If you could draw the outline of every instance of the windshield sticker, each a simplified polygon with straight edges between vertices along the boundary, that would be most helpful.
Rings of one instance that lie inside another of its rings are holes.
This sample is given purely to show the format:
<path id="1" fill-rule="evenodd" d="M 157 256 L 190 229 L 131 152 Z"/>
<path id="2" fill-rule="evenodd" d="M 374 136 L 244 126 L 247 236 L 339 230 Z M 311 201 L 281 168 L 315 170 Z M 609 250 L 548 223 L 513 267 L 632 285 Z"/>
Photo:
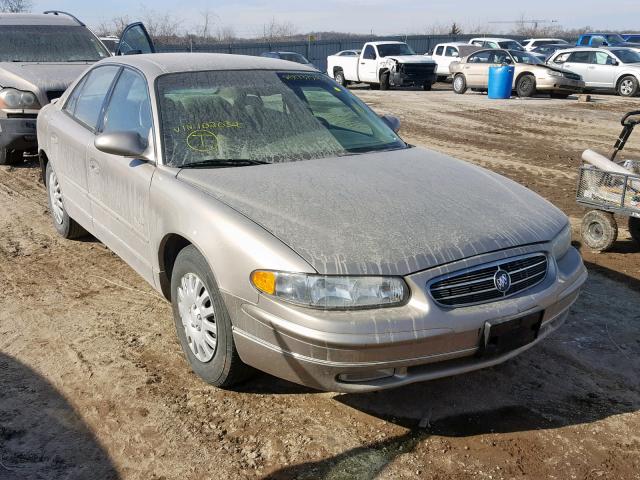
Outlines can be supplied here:
<path id="1" fill-rule="evenodd" d="M 173 132 L 177 133 L 185 132 L 184 133 L 200 130 L 218 129 L 229 128 L 243 128 L 243 123 L 236 121 L 231 121 L 228 120 L 224 121 L 210 121 L 192 124 L 185 124 L 173 127 Z"/>
<path id="2" fill-rule="evenodd" d="M 217 151 L 218 147 L 218 143 L 217 136 L 212 132 L 208 130 L 195 130 L 188 135 L 186 141 L 188 148 L 196 152 L 207 153 Z"/>
<path id="3" fill-rule="evenodd" d="M 280 74 L 281 79 L 288 81 L 315 81 L 324 79 L 322 75 L 320 74 L 308 73 L 310 74 L 299 73 L 294 74 Z"/>

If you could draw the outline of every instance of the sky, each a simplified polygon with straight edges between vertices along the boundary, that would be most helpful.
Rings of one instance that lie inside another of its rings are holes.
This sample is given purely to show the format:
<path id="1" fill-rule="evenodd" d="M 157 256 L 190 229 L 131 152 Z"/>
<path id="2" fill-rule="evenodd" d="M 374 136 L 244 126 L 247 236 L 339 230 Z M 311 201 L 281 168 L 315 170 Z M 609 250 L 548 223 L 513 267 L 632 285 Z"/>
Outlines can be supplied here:
<path id="1" fill-rule="evenodd" d="M 529 19 L 556 20 L 558 24 L 568 28 L 591 26 L 595 28 L 640 31 L 640 0 L 617 0 L 611 3 L 600 0 L 537 0 L 533 2 L 458 0 L 317 0 L 249 0 L 243 1 L 221 0 L 155 0 L 151 1 L 123 0 L 33 0 L 33 12 L 54 9 L 71 12 L 90 25 L 97 25 L 114 17 L 124 15 L 136 21 L 148 10 L 163 14 L 167 13 L 179 19 L 183 28 L 194 30 L 202 21 L 202 12 L 209 10 L 218 25 L 233 27 L 237 35 L 245 37 L 261 33 L 263 25 L 273 18 L 279 21 L 290 21 L 300 33 L 312 31 L 337 31 L 357 33 L 375 33 L 381 35 L 413 33 L 426 33 L 431 25 L 449 25 L 454 21 L 468 28 L 488 25 L 497 33 L 510 28 L 509 23 L 490 24 L 489 22 L 507 22 L 524 17 Z"/>

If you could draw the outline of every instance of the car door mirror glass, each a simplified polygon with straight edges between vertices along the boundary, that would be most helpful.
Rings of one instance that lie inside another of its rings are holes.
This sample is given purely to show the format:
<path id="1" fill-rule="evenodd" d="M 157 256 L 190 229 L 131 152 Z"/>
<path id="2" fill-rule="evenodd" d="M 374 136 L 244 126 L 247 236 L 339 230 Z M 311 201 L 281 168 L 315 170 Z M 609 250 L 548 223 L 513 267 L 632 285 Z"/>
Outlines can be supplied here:
<path id="1" fill-rule="evenodd" d="M 94 145 L 96 149 L 104 153 L 130 158 L 145 158 L 145 154 L 147 150 L 148 140 L 141 137 L 139 133 L 135 132 L 112 132 L 110 133 L 103 133 L 97 136 L 94 141 Z"/>
<path id="2" fill-rule="evenodd" d="M 401 123 L 399 118 L 395 116 L 389 115 L 382 115 L 381 118 L 396 134 L 400 129 Z"/>

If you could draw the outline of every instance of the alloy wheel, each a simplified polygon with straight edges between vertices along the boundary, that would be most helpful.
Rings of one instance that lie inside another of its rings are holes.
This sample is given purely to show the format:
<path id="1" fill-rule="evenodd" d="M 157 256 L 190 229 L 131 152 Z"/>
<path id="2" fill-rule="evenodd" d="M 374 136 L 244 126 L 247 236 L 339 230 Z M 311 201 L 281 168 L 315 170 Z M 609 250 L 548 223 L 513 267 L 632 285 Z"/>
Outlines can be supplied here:
<path id="1" fill-rule="evenodd" d="M 215 354 L 217 342 L 217 328 L 213 303 L 211 296 L 206 286 L 198 276 L 192 273 L 187 273 L 181 279 L 177 291 L 178 308 L 187 341 L 193 355 L 201 362 L 205 363 L 210 361 Z"/>
<path id="2" fill-rule="evenodd" d="M 634 86 L 633 81 L 629 79 L 626 79 L 621 82 L 620 87 L 620 91 L 622 95 L 626 96 L 630 96 L 634 90 Z"/>

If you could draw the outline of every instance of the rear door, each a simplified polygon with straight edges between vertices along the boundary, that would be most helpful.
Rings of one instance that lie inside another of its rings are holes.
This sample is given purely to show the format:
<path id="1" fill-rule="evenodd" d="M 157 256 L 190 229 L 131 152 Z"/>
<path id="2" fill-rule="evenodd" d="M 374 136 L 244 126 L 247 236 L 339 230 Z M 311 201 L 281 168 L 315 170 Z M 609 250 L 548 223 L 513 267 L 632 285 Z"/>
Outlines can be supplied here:
<path id="1" fill-rule="evenodd" d="M 359 78 L 361 82 L 378 83 L 379 81 L 377 69 L 378 59 L 378 54 L 373 45 L 369 44 L 365 48 L 360 58 L 359 65 Z"/>
<path id="2" fill-rule="evenodd" d="M 601 88 L 615 88 L 615 81 L 618 68 L 614 63 L 616 63 L 615 58 L 606 51 L 596 51 L 592 56 L 591 63 L 588 67 L 593 82 L 593 86 Z"/>
<path id="3" fill-rule="evenodd" d="M 129 25 L 125 28 L 122 34 L 116 51 L 116 55 L 146 54 L 156 52 L 154 44 L 143 23 L 137 22 Z"/>
<path id="4" fill-rule="evenodd" d="M 88 168 L 86 155 L 88 146 L 93 143 L 95 129 L 102 110 L 105 96 L 109 90 L 119 70 L 119 66 L 107 65 L 92 69 L 76 86 L 60 112 L 56 112 L 56 122 L 50 122 L 49 133 L 49 141 L 51 148 L 50 157 L 64 192 L 65 208 L 71 216 L 83 225 L 89 227 L 92 216 L 88 194 Z"/>

